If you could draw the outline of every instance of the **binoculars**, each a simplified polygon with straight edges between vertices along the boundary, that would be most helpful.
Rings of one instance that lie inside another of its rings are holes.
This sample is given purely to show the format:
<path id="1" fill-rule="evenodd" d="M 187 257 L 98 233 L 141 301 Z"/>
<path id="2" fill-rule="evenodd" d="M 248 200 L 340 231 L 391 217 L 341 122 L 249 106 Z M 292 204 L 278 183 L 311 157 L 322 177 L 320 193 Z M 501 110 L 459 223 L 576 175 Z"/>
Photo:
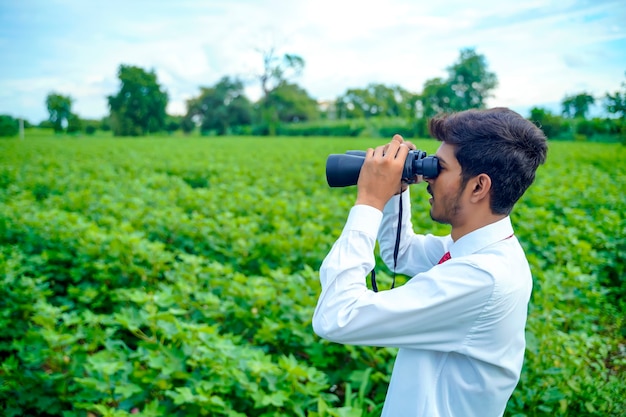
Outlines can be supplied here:
<path id="1" fill-rule="evenodd" d="M 348 151 L 344 154 L 332 154 L 328 156 L 326 164 L 326 175 L 327 181 L 330 187 L 343 187 L 356 185 L 358 180 L 361 168 L 365 160 L 366 151 Z M 416 175 L 421 175 L 426 178 L 434 178 L 438 176 L 440 168 L 438 158 L 434 156 L 427 156 L 426 152 L 419 150 L 411 150 L 408 154 L 405 163 L 402 175 L 402 182 L 409 184 L 414 183 Z"/>

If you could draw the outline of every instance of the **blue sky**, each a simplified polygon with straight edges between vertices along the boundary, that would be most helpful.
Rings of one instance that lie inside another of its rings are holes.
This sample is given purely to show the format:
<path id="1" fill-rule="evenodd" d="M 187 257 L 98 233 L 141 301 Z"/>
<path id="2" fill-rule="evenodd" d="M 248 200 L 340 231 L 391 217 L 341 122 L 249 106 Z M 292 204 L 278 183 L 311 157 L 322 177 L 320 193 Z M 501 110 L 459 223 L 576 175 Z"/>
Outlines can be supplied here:
<path id="1" fill-rule="evenodd" d="M 168 113 L 184 114 L 186 100 L 199 94 L 199 87 L 213 85 L 223 76 L 237 76 L 247 82 L 247 96 L 257 100 L 261 92 L 254 80 L 262 65 L 261 51 L 275 48 L 278 53 L 294 53 L 305 59 L 305 70 L 295 81 L 317 100 L 333 100 L 350 88 L 361 88 L 373 82 L 399 86 L 419 93 L 427 79 L 446 75 L 446 68 L 455 62 L 462 48 L 472 47 L 485 56 L 490 70 L 496 73 L 500 83 L 488 106 L 508 106 L 527 116 L 530 108 L 536 105 L 558 111 L 560 101 L 567 95 L 587 92 L 598 97 L 617 90 L 626 79 L 626 1 L 622 0 L 473 0 L 429 1 L 415 0 L 360 1 L 354 0 L 179 0 L 175 1 L 115 0 L 100 2 L 85 0 L 0 0 L 0 112 L 37 123 L 48 117 L 44 99 L 50 91 L 73 97 L 73 111 L 84 118 L 101 118 L 108 113 L 106 96 L 115 94 L 118 88 L 117 71 L 121 63 L 155 70 L 159 81 L 170 97 Z"/>

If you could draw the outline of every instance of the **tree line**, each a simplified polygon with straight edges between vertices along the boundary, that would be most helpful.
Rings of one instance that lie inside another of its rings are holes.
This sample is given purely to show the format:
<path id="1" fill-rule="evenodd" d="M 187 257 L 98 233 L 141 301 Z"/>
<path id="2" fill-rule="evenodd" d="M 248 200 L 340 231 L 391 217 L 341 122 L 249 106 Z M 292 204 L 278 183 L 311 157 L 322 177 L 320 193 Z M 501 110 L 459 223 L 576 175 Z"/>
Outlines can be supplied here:
<path id="1" fill-rule="evenodd" d="M 400 86 L 372 83 L 362 88 L 349 89 L 333 101 L 319 103 L 303 88 L 293 81 L 305 68 L 304 58 L 291 54 L 277 55 L 273 49 L 262 52 L 263 68 L 256 78 L 263 95 L 254 103 L 244 94 L 245 84 L 239 77 L 225 76 L 212 86 L 200 86 L 198 95 L 186 101 L 186 114 L 179 116 L 167 115 L 168 94 L 158 80 L 154 70 L 146 70 L 137 66 L 121 64 L 118 71 L 119 91 L 107 97 L 109 115 L 100 120 L 84 120 L 72 111 L 73 99 L 69 96 L 53 92 L 47 95 L 45 104 L 50 117 L 38 126 L 53 128 L 56 133 L 82 133 L 92 134 L 97 130 L 111 131 L 116 136 L 137 136 L 181 130 L 188 134 L 198 130 L 202 135 L 357 135 L 362 134 L 388 136 L 389 132 L 400 132 L 409 137 L 427 136 L 426 120 L 438 113 L 459 111 L 472 108 L 482 108 L 498 84 L 497 75 L 489 70 L 485 56 L 476 52 L 474 48 L 461 49 L 458 59 L 446 69 L 447 76 L 428 79 L 419 93 L 409 91 Z M 561 115 L 539 106 L 531 109 L 529 118 L 539 125 L 550 138 L 585 138 L 597 135 L 626 137 L 626 81 L 619 90 L 597 98 L 586 92 L 563 97 Z M 0 135 L 17 134 L 17 121 L 7 114 L 0 117 Z M 599 101 L 609 117 L 589 119 L 590 108 Z"/>

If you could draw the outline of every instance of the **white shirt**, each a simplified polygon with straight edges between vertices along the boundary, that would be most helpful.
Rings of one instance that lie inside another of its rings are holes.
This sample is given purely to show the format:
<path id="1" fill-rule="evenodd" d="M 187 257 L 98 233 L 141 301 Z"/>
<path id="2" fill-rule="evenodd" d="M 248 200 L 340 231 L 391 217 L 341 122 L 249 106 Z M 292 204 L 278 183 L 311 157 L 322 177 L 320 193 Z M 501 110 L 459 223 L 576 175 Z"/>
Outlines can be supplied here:
<path id="1" fill-rule="evenodd" d="M 530 268 L 522 248 L 514 235 L 509 217 L 470 233 L 453 242 L 450 236 L 415 235 L 410 220 L 410 198 L 408 190 L 401 195 L 393 197 L 382 212 L 370 206 L 360 205 L 352 207 L 341 235 L 335 243 L 320 268 L 321 292 L 313 318 L 313 327 L 316 334 L 330 341 L 347 344 L 393 347 L 399 347 L 382 414 L 391 417 L 442 416 L 493 417 L 502 416 L 508 400 L 519 379 L 524 357 L 527 309 L 532 287 Z M 405 284 L 393 289 L 376 293 L 366 287 L 366 276 L 375 266 L 374 250 L 377 234 L 382 258 L 393 268 L 393 249 L 396 233 L 399 197 L 403 199 L 402 235 L 396 271 L 414 277 Z M 441 265 L 436 264 L 448 249 L 452 258 Z"/>

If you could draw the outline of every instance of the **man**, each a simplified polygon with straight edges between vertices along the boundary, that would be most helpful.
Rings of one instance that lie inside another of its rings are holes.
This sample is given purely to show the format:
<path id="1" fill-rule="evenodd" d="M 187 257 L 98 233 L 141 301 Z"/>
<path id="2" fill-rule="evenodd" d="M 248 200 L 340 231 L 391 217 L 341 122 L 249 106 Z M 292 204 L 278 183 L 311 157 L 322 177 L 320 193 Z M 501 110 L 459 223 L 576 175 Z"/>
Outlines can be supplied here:
<path id="1" fill-rule="evenodd" d="M 452 225 L 450 236 L 416 235 L 411 225 L 409 191 L 400 179 L 405 159 L 412 145 L 396 134 L 389 144 L 368 150 L 359 176 L 357 198 L 341 234 L 322 264 L 320 274 L 322 289 L 313 319 L 313 330 L 320 336 L 333 342 L 399 348 L 382 414 L 389 417 L 424 416 L 490 417 L 503 415 L 508 400 L 519 379 L 523 362 L 527 309 L 532 286 L 531 272 L 523 251 L 514 234 L 509 215 L 515 203 L 534 180 L 537 167 L 545 161 L 547 150 L 546 138 L 539 128 L 510 109 L 497 108 L 488 110 L 471 110 L 435 118 L 428 123 L 431 134 L 442 142 L 436 153 L 440 166 L 438 177 L 427 179 L 432 220 Z M 395 271 L 413 277 L 405 285 L 387 291 L 375 292 L 367 289 L 365 278 L 375 265 L 374 249 L 377 236 L 382 258 L 391 268 L 399 214 L 399 198 L 404 206 Z"/>

